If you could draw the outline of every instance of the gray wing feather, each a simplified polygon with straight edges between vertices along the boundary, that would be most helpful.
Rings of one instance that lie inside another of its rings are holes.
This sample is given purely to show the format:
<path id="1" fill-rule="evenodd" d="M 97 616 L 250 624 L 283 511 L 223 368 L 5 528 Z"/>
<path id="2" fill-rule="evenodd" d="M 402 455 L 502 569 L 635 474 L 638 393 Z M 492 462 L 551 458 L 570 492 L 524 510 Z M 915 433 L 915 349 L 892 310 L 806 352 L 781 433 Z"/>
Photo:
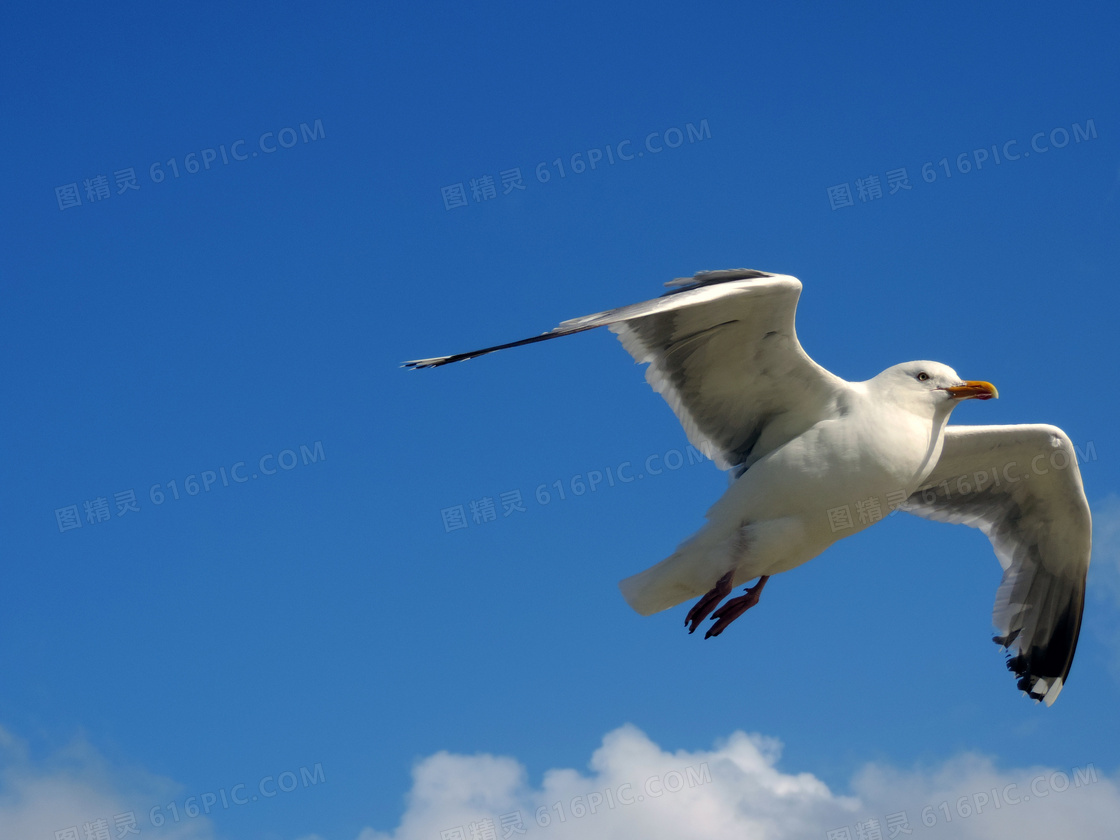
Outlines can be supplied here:
<path id="1" fill-rule="evenodd" d="M 923 486 L 906 501 L 905 510 L 928 519 L 977 527 L 987 535 L 1004 570 L 993 609 L 993 621 L 999 632 L 994 640 L 1009 651 L 1008 667 L 1019 677 L 1019 687 L 1035 699 L 1052 705 L 1069 675 L 1080 630 L 1091 547 L 1091 517 L 1072 443 L 1060 429 L 1047 425 L 947 427 L 940 461 Z"/>

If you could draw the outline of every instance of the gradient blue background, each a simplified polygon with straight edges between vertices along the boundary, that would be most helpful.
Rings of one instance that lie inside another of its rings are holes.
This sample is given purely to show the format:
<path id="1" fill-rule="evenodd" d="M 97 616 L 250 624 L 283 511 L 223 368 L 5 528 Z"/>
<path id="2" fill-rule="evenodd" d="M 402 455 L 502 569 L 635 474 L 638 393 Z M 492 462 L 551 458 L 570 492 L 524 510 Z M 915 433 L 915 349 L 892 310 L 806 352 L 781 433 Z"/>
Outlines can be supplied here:
<path id="1" fill-rule="evenodd" d="M 111 760 L 165 774 L 195 793 L 321 762 L 327 784 L 214 817 L 222 837 L 354 837 L 364 825 L 390 831 L 400 817 L 413 760 L 441 749 L 516 755 L 535 775 L 552 766 L 582 766 L 607 729 L 632 721 L 667 749 L 701 747 L 740 727 L 784 740 L 783 765 L 840 787 L 867 760 L 914 764 L 976 749 L 1006 763 L 1117 768 L 1116 603 L 1092 595 L 1070 683 L 1051 710 L 1020 697 L 988 632 L 999 567 L 982 534 L 898 515 L 770 583 L 761 606 L 714 642 L 682 631 L 683 608 L 643 620 L 624 605 L 615 582 L 664 557 L 699 525 L 726 478 L 707 462 L 540 506 L 535 488 L 686 446 L 683 431 L 610 334 L 591 333 L 425 373 L 400 371 L 399 361 L 520 338 L 572 317 L 658 295 L 663 281 L 704 269 L 745 266 L 797 275 L 805 284 L 797 325 L 806 351 L 840 376 L 861 380 L 898 361 L 930 357 L 999 386 L 1001 400 L 958 408 L 955 423 L 1053 422 L 1097 456 L 1082 471 L 1090 502 L 1104 500 L 1120 483 L 1115 373 L 1120 159 L 1118 13 L 1112 4 L 879 10 L 878 4 L 698 8 L 560 3 L 525 7 L 439 3 L 407 10 L 295 5 L 8 9 L 0 53 L 6 160 L 0 344 L 4 360 L 0 724 L 46 757 L 81 733 Z M 550 162 L 689 125 L 708 127 L 704 139 L 562 178 Z M 319 442 L 325 459 L 187 497 L 185 478 Z M 55 509 L 106 496 L 112 519 L 60 533 Z M 493 497 L 498 520 L 445 532 L 441 509 Z M 188 175 L 184 156 L 238 140 L 255 156 Z M 60 211 L 55 188 L 105 174 L 112 196 Z M 884 197 L 831 210 L 827 188 L 874 174 Z M 440 190 L 489 174 L 497 197 L 446 210 Z M 1015 140 L 1021 159 L 959 173 L 957 155 Z M 320 121 L 322 133 L 266 155 L 260 135 Z M 117 517 L 112 494 L 134 489 L 141 510 Z M 503 196 L 498 173 L 518 166 L 526 189 Z M 152 504 L 148 488 L 172 479 L 183 498 Z M 526 510 L 503 517 L 498 494 L 519 488 Z M 912 189 L 887 195 L 886 172 L 905 166 Z M 182 174 L 153 184 L 148 168 L 174 158 Z M 140 189 L 117 195 L 113 173 L 131 166 Z M 1055 128 L 1072 133 L 1064 149 L 1046 139 Z M 1074 143 L 1074 123 L 1094 134 Z"/>

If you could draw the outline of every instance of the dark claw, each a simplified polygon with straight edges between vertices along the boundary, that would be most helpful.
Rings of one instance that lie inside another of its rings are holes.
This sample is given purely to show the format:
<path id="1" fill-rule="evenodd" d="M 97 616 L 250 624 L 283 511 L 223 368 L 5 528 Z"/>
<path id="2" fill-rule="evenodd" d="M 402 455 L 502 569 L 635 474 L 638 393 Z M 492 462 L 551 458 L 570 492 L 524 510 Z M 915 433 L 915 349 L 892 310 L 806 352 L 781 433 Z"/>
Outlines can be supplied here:
<path id="1" fill-rule="evenodd" d="M 717 622 L 706 632 L 705 639 L 719 635 L 735 620 L 745 612 L 759 602 L 761 592 L 770 576 L 762 576 L 754 587 L 747 588 L 744 595 L 729 601 L 712 615 L 712 619 Z"/>
<path id="2" fill-rule="evenodd" d="M 716 623 L 705 633 L 705 639 L 720 635 L 726 627 L 756 603 L 757 599 L 752 602 L 748 600 L 748 596 L 743 596 L 728 602 L 711 617 Z"/>
<path id="3" fill-rule="evenodd" d="M 703 598 L 692 607 L 685 619 L 685 625 L 692 624 L 688 632 L 691 634 L 708 615 L 731 591 L 734 572 L 733 569 L 721 577 L 714 588 L 707 593 Z"/>

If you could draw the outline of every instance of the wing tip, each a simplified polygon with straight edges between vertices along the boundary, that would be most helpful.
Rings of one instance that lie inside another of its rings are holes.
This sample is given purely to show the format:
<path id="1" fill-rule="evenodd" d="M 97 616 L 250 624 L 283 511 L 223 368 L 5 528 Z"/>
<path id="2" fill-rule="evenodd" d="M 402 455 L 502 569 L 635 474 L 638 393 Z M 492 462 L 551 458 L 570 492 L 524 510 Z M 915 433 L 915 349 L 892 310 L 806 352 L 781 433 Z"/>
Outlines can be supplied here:
<path id="1" fill-rule="evenodd" d="M 1013 651 L 1009 649 L 1006 667 L 1018 678 L 1017 686 L 1023 694 L 1036 702 L 1043 702 L 1048 707 L 1052 706 L 1061 692 L 1069 669 L 1067 664 L 1064 675 L 1048 675 L 1033 667 L 1033 657 L 1020 652 L 1013 656 Z M 992 640 L 1005 648 L 1014 643 L 1018 630 L 1008 636 L 995 636 Z"/>
<path id="2" fill-rule="evenodd" d="M 1038 703 L 1044 703 L 1048 708 L 1052 706 L 1062 690 L 1064 682 L 1061 678 L 1055 678 L 1049 684 L 1046 679 L 1037 677 L 1025 677 L 1019 681 L 1018 686 L 1023 694 Z M 1026 686 L 1027 680 L 1033 680 L 1028 688 Z"/>

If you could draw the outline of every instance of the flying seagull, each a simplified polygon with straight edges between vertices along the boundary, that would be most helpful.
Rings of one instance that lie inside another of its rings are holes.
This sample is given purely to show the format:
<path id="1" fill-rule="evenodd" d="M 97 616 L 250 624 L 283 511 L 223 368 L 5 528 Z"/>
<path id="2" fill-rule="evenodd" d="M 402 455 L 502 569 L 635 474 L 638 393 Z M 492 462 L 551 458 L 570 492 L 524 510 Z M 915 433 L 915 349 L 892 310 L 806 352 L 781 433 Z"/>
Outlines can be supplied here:
<path id="1" fill-rule="evenodd" d="M 567 321 L 541 335 L 472 352 L 406 362 L 408 368 L 435 367 L 607 325 L 637 362 L 648 364 L 646 380 L 670 404 L 692 444 L 732 475 L 729 488 L 707 513 L 707 523 L 668 558 L 619 584 L 626 601 L 644 616 L 699 597 L 684 621 L 692 633 L 707 617 L 714 621 L 704 638 L 718 635 L 755 603 L 770 577 L 813 559 L 840 538 L 855 534 L 897 508 L 929 519 L 980 528 L 990 540 L 1004 572 L 994 604 L 995 642 L 1008 651 L 1008 666 L 1028 696 L 1052 705 L 1068 676 L 1080 631 L 1091 542 L 1091 520 L 1072 443 L 1060 429 L 1050 425 L 946 426 L 952 410 L 963 400 L 997 398 L 997 388 L 985 381 L 964 381 L 945 364 L 924 360 L 895 365 L 865 382 L 846 382 L 812 361 L 798 342 L 793 321 L 802 283 L 792 276 L 740 269 L 703 272 L 665 284 L 671 289 L 659 298 Z M 735 586 L 758 579 L 744 594 L 720 605 Z"/>

